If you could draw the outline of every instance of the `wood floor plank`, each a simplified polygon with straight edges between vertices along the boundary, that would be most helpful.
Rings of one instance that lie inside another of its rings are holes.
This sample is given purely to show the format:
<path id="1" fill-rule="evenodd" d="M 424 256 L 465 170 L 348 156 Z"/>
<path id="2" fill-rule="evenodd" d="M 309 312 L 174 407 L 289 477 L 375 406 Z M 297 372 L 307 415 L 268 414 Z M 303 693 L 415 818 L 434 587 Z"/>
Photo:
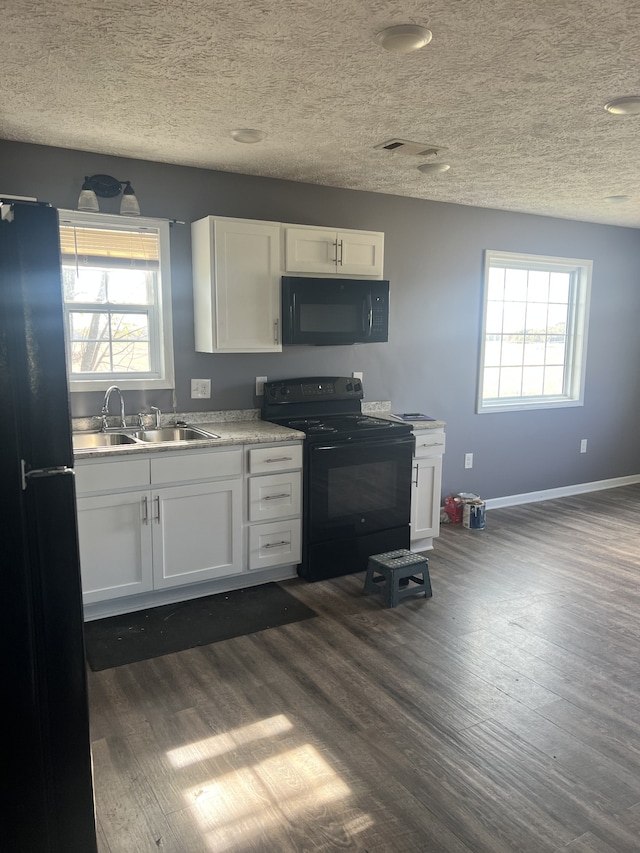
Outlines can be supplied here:
<path id="1" fill-rule="evenodd" d="M 129 751 L 125 742 L 113 737 L 108 743 L 104 740 L 92 742 L 96 810 L 100 823 L 101 835 L 106 841 L 109 853 L 157 853 L 158 848 L 168 853 L 183 853 L 181 843 L 173 834 L 160 808 L 153 792 L 153 782 L 143 774 L 135 756 Z"/>

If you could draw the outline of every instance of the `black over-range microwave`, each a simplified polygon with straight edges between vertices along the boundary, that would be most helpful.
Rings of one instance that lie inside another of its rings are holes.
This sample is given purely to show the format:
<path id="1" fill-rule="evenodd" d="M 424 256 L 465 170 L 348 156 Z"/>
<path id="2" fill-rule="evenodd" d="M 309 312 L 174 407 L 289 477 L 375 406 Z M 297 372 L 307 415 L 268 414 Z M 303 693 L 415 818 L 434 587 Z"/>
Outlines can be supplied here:
<path id="1" fill-rule="evenodd" d="M 282 343 L 286 345 L 335 345 L 376 342 L 386 342 L 388 338 L 389 298 L 389 280 L 377 280 L 294 277 L 282 276 Z"/>

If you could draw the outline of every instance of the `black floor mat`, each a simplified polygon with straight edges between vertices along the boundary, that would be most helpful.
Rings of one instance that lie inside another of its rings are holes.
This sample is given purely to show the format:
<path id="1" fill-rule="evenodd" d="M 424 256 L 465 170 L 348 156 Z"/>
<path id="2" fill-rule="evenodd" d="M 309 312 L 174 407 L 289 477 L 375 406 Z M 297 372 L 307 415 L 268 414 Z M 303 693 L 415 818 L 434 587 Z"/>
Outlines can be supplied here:
<path id="1" fill-rule="evenodd" d="M 96 671 L 144 660 L 314 617 L 316 613 L 274 582 L 262 585 L 228 592 L 85 623 L 85 641 L 87 660 L 92 670 Z"/>

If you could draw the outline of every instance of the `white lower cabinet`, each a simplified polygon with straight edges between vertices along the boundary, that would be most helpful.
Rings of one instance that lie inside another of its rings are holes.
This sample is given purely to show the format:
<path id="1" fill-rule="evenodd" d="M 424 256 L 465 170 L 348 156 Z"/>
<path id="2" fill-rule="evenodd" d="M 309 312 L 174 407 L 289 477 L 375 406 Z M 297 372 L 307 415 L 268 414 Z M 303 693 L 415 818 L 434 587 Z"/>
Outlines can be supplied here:
<path id="1" fill-rule="evenodd" d="M 241 529 L 242 483 L 240 479 L 230 482 L 215 482 L 161 489 L 152 494 L 153 522 L 153 585 L 155 589 L 187 584 L 232 575 L 242 571 Z"/>
<path id="2" fill-rule="evenodd" d="M 301 535 L 302 445 L 298 444 L 284 447 L 251 447 L 247 449 L 246 469 L 248 473 L 247 480 L 247 563 L 249 571 L 280 565 L 297 565 L 301 559 Z"/>
<path id="3" fill-rule="evenodd" d="M 110 600 L 123 600 L 111 612 L 135 609 L 136 596 L 142 593 L 143 606 L 153 606 L 155 592 L 176 601 L 189 597 L 188 586 L 227 580 L 226 589 L 242 586 L 242 573 L 287 566 L 290 573 L 301 557 L 301 442 L 244 447 L 238 446 L 200 451 L 165 452 L 132 458 L 99 458 L 76 461 L 77 510 L 83 598 L 84 604 L 106 606 Z"/>
<path id="4" fill-rule="evenodd" d="M 77 507 L 83 601 L 88 604 L 227 576 L 242 572 L 242 453 L 240 447 L 221 451 L 168 453 L 149 458 L 111 460 L 106 458 L 76 462 Z M 173 485 L 178 479 L 203 481 Z"/>
<path id="5" fill-rule="evenodd" d="M 152 546 L 151 527 L 148 521 L 150 509 L 150 494 L 146 491 L 134 491 L 121 494 L 115 494 L 78 498 L 77 505 L 79 544 L 84 602 L 89 603 L 150 591 L 153 587 Z"/>
<path id="6" fill-rule="evenodd" d="M 416 446 L 413 460 L 411 514 L 411 546 L 413 550 L 425 550 L 432 547 L 432 540 L 439 535 L 442 470 L 442 458 L 445 447 L 445 436 L 443 430 L 434 429 L 415 432 Z"/>

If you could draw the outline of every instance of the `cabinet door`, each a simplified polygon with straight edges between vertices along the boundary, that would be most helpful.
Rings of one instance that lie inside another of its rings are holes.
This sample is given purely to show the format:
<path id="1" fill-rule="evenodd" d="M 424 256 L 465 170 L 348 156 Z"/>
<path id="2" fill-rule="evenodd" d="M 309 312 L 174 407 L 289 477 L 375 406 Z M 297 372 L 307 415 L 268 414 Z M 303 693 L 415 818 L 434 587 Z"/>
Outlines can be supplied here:
<path id="1" fill-rule="evenodd" d="M 338 273 L 347 275 L 376 276 L 381 278 L 383 274 L 383 262 L 384 234 L 379 232 L 339 231 L 337 237 L 338 244 L 337 253 Z"/>
<path id="2" fill-rule="evenodd" d="M 276 223 L 209 218 L 192 224 L 192 237 L 196 350 L 210 352 L 260 352 L 281 351 L 280 330 L 280 226 Z"/>
<path id="3" fill-rule="evenodd" d="M 289 227 L 285 227 L 285 272 L 302 272 L 335 274 L 337 267 L 337 232 L 333 229 L 317 229 L 302 227 Z"/>
<path id="4" fill-rule="evenodd" d="M 83 600 L 87 604 L 148 591 L 152 589 L 153 583 L 152 571 L 151 518 L 150 494 L 147 490 L 127 493 L 77 499 L 78 528 Z"/>
<path id="5" fill-rule="evenodd" d="M 437 456 L 413 459 L 411 518 L 411 541 L 429 537 L 437 537 L 439 533 L 440 499 L 442 468 L 442 456 Z"/>
<path id="6" fill-rule="evenodd" d="M 242 480 L 234 480 L 160 489 L 152 492 L 153 569 L 155 589 L 182 585 L 236 574 L 242 570 L 241 536 L 242 522 Z"/>
<path id="7" fill-rule="evenodd" d="M 291 520 L 252 525 L 249 529 L 249 545 L 248 568 L 252 570 L 276 566 L 295 565 L 301 561 L 301 521 L 298 517 Z"/>

